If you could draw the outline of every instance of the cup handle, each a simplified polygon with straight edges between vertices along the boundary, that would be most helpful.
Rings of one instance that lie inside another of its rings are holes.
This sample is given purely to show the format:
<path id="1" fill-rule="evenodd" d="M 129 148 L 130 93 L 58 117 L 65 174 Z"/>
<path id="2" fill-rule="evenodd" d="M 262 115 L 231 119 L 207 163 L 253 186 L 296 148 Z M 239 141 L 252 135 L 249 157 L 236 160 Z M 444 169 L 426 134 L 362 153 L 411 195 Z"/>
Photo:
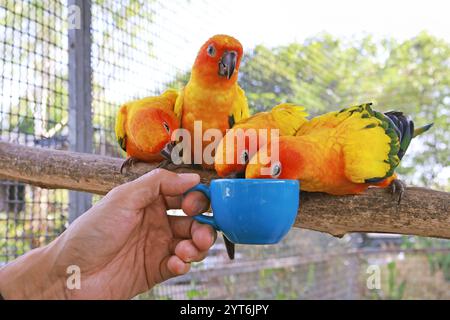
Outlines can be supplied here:
<path id="1" fill-rule="evenodd" d="M 220 229 L 217 224 L 214 218 L 214 216 L 208 216 L 201 214 L 194 216 L 193 219 L 203 224 L 207 224 L 211 226 L 215 229 L 219 231 L 220 231 Z M 202 193 L 209 199 L 207 200 L 211 200 L 211 198 L 210 191 L 208 186 L 204 184 L 198 184 L 190 189 L 183 194 L 186 195 L 191 192 L 197 191 Z"/>

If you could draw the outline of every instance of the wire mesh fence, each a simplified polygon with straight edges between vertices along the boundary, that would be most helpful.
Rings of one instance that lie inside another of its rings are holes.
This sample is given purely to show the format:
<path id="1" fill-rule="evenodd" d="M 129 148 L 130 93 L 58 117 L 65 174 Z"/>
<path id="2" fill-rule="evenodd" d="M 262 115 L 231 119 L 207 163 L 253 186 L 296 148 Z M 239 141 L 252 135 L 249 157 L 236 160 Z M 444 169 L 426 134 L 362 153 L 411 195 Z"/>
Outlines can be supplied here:
<path id="1" fill-rule="evenodd" d="M 195 34 L 205 34 L 206 38 L 208 34 L 206 27 L 214 18 L 221 16 L 224 12 L 219 3 L 215 5 L 210 4 L 202 9 L 202 4 L 206 1 L 200 1 L 195 4 L 196 10 L 192 10 L 190 1 L 180 0 L 168 2 L 156 1 L 105 0 L 107 1 L 92 1 L 92 61 L 93 102 L 92 106 L 94 135 L 93 148 L 95 153 L 106 155 L 120 155 L 121 150 L 117 146 L 114 133 L 114 126 L 115 114 L 119 105 L 125 101 L 161 93 L 177 74 L 184 73 L 186 66 L 191 66 L 194 56 L 192 51 L 187 55 L 185 46 L 191 42 L 190 35 Z M 180 21 L 176 18 L 182 12 L 186 12 L 191 18 L 187 21 Z"/>
<path id="2" fill-rule="evenodd" d="M 401 249 L 415 238 L 388 238 L 353 235 L 338 239 L 316 232 L 293 230 L 279 246 L 238 246 L 235 262 L 230 262 L 220 238 L 205 262 L 194 264 L 192 273 L 158 286 L 139 298 L 166 299 L 253 298 L 305 299 L 324 298 L 336 299 L 449 298 L 449 251 L 405 251 Z M 342 44 L 326 35 L 278 48 L 259 46 L 247 51 L 241 68 L 240 83 L 245 90 L 253 112 L 264 110 L 280 102 L 289 101 L 307 105 L 311 114 L 334 110 L 337 106 L 376 99 L 385 109 L 393 105 L 418 114 L 420 125 L 430 121 L 439 124 L 439 106 L 449 107 L 450 101 L 445 99 L 446 87 L 428 83 L 419 76 L 429 71 L 430 66 L 405 58 L 405 52 L 426 61 L 425 52 L 438 47 L 433 57 L 442 66 L 432 76 L 450 82 L 445 61 L 449 46 L 423 36 L 401 44 L 388 42 L 384 45 L 368 39 L 347 41 Z M 131 99 L 159 93 L 168 86 L 180 87 L 185 84 L 197 49 L 227 13 L 223 1 L 186 1 L 92 0 L 91 40 L 93 153 L 123 157 L 114 135 L 115 114 L 120 104 Z M 0 0 L 0 136 L 2 140 L 45 148 L 69 149 L 69 84 L 67 1 Z M 0 184 L 0 266 L 33 248 L 49 242 L 64 230 L 68 225 L 69 195 L 68 190 L 47 190 L 16 182 L 2 180 Z M 432 141 L 448 141 L 448 124 L 441 123 L 432 134 L 424 139 L 416 163 L 409 162 L 400 170 L 408 181 L 426 181 L 442 189 L 447 186 L 438 179 L 444 163 L 440 145 Z M 381 265 L 382 282 L 380 290 L 369 290 L 366 285 L 368 264 Z M 431 175 L 419 176 L 410 174 L 415 165 L 430 167 Z M 364 246 L 375 248 L 392 245 L 396 250 L 363 251 L 354 249 Z"/>
<path id="3" fill-rule="evenodd" d="M 68 96 L 67 83 L 67 46 L 66 7 L 62 1 L 0 1 L 0 50 L 2 58 L 0 60 L 0 135 L 2 140 L 46 148 L 67 149 Z M 0 264 L 12 259 L 33 248 L 38 247 L 50 241 L 64 230 L 67 218 L 68 194 L 67 190 L 47 190 L 11 181 L 0 181 Z"/>

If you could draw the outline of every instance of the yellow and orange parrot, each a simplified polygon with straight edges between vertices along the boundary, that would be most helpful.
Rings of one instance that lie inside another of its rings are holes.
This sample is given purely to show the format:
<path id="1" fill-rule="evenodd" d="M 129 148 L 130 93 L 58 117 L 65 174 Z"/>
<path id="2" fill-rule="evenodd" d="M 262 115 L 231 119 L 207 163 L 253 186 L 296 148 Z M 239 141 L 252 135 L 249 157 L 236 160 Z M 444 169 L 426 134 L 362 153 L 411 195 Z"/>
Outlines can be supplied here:
<path id="1" fill-rule="evenodd" d="M 190 80 L 181 91 L 175 106 L 175 113 L 181 120 L 181 127 L 189 131 L 191 138 L 191 156 L 191 163 L 200 164 L 205 168 L 213 168 L 214 158 L 211 158 L 211 163 L 206 163 L 203 157 L 203 151 L 211 143 L 202 141 L 200 150 L 195 150 L 194 135 L 194 122 L 201 121 L 202 130 L 201 134 L 202 138 L 204 133 L 207 129 L 219 129 L 222 135 L 237 122 L 250 116 L 247 100 L 244 92 L 237 83 L 239 68 L 243 53 L 242 44 L 236 39 L 227 35 L 215 35 L 206 41 L 199 50 L 191 72 Z M 234 245 L 224 236 L 226 248 L 230 259 L 234 259 Z M 196 158 L 200 158 L 200 163 L 196 163 Z M 197 157 L 193 156 L 197 152 Z M 182 155 L 185 160 L 186 155 Z"/>
<path id="2" fill-rule="evenodd" d="M 316 192 L 324 192 L 335 195 L 357 194 L 363 192 L 370 186 L 387 187 L 394 183 L 393 187 L 401 187 L 399 201 L 403 192 L 402 186 L 396 178 L 394 171 L 405 153 L 413 137 L 428 130 L 432 124 L 414 130 L 414 123 L 401 112 L 394 111 L 383 113 L 372 110 L 370 103 L 344 109 L 340 111 L 328 113 L 314 118 L 300 128 L 294 137 L 279 137 L 279 149 L 278 160 L 272 157 L 270 143 L 260 149 L 248 165 L 246 171 L 246 178 L 266 178 L 297 179 L 301 181 L 301 190 Z M 265 169 L 263 174 L 261 169 Z"/>
<path id="3" fill-rule="evenodd" d="M 279 136 L 293 136 L 303 124 L 307 122 L 307 114 L 304 107 L 288 103 L 284 103 L 274 107 L 271 111 L 258 113 L 235 124 L 226 134 L 219 144 L 217 150 L 215 157 L 215 169 L 219 176 L 224 177 L 244 177 L 246 166 L 249 160 L 256 152 L 260 146 L 263 146 L 270 141 L 272 129 L 278 129 Z M 264 133 L 261 129 L 267 129 Z"/>
<path id="4" fill-rule="evenodd" d="M 181 128 L 189 130 L 192 140 L 194 136 L 194 121 L 201 121 L 202 127 L 202 137 L 204 131 L 208 129 L 219 129 L 224 136 L 226 130 L 232 127 L 234 123 L 249 117 L 249 110 L 247 100 L 244 92 L 237 83 L 239 67 L 243 53 L 243 48 L 239 41 L 231 36 L 223 35 L 215 35 L 203 44 L 199 51 L 193 66 L 190 79 L 186 86 L 182 89 L 175 105 L 175 114 L 181 118 Z M 202 142 L 202 150 L 196 150 L 192 147 L 192 154 L 196 151 L 203 154 L 203 150 L 210 142 Z M 207 168 L 212 168 L 213 164 L 205 164 L 202 157 L 202 165 Z M 193 139 L 191 145 L 194 146 Z"/>
<path id="5" fill-rule="evenodd" d="M 137 161 L 150 162 L 160 161 L 164 159 L 160 153 L 166 145 L 171 143 L 171 135 L 173 131 L 179 128 L 179 120 L 173 111 L 178 94 L 176 90 L 170 89 L 158 96 L 145 98 L 128 102 L 122 105 L 119 110 L 116 117 L 115 130 L 117 140 L 120 146 L 127 154 L 127 158 L 122 165 L 121 173 L 124 167 L 132 164 Z"/>

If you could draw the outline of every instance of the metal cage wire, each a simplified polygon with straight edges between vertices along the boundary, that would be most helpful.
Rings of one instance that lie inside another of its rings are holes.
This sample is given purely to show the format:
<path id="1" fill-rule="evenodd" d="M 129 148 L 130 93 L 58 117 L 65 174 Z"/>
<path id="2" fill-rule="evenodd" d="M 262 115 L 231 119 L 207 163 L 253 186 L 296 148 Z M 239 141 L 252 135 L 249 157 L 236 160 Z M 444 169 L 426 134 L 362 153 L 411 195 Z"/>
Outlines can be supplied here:
<path id="1" fill-rule="evenodd" d="M 450 276 L 440 266 L 446 263 L 449 252 L 443 252 L 436 263 L 430 251 L 411 252 L 404 255 L 398 244 L 401 238 L 386 242 L 396 245 L 396 249 L 372 252 L 353 250 L 360 245 L 358 236 L 346 237 L 340 240 L 320 233 L 293 229 L 280 245 L 259 247 L 238 246 L 236 262 L 228 261 L 223 243 L 220 238 L 206 260 L 193 266 L 193 272 L 160 285 L 139 298 L 164 299 L 250 298 L 306 299 L 391 298 L 400 297 L 402 281 L 409 281 L 404 290 L 414 297 L 448 298 Z M 168 84 L 178 85 L 192 63 L 193 54 L 186 54 L 185 47 L 192 42 L 192 37 L 201 38 L 209 36 L 209 27 L 218 16 L 226 14 L 220 1 L 198 1 L 193 11 L 191 1 L 93 0 L 91 4 L 91 34 L 92 128 L 92 153 L 111 156 L 124 156 L 115 141 L 114 128 L 115 114 L 120 104 L 131 99 L 160 93 Z M 69 149 L 69 114 L 69 71 L 67 9 L 69 1 L 59 0 L 1 0 L 0 5 L 0 134 L 1 140 L 46 148 Z M 0 266 L 30 250 L 48 243 L 67 228 L 69 211 L 69 192 L 65 190 L 48 190 L 12 181 L 0 181 Z M 376 95 L 378 88 L 370 87 L 368 92 L 357 89 L 352 93 L 344 93 L 338 97 L 332 92 L 334 71 L 325 67 L 335 63 L 331 54 L 309 50 L 307 68 L 318 75 L 315 79 L 301 78 L 309 86 L 301 91 L 303 103 L 317 107 L 324 101 L 331 105 L 351 103 L 355 100 L 367 100 L 372 94 Z M 400 270 L 394 282 L 385 286 L 386 290 L 368 291 L 365 286 L 366 268 L 374 261 L 380 262 L 385 275 Z M 191 16 L 188 25 L 175 18 L 181 12 Z M 273 79 L 274 84 L 285 80 L 279 75 Z M 261 59 L 270 73 L 273 66 Z M 255 111 L 268 106 L 256 105 L 252 106 Z M 253 84 L 244 76 L 241 80 Z M 376 77 L 376 72 L 366 77 Z"/>

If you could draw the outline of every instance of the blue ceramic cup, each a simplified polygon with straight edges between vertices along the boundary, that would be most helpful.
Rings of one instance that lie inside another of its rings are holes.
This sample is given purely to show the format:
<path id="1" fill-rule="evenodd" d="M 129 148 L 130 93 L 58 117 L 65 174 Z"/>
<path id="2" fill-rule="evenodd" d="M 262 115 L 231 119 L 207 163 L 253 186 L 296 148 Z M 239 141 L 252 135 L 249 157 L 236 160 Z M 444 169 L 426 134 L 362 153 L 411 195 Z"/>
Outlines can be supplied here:
<path id="1" fill-rule="evenodd" d="M 200 184 L 185 192 L 200 191 L 211 201 L 213 216 L 198 215 L 193 218 L 199 222 L 208 224 L 225 235 L 230 241 L 236 244 L 273 244 L 279 242 L 288 232 L 295 222 L 299 205 L 299 182 L 295 180 L 257 179 L 220 179 L 212 180 L 210 186 Z"/>

